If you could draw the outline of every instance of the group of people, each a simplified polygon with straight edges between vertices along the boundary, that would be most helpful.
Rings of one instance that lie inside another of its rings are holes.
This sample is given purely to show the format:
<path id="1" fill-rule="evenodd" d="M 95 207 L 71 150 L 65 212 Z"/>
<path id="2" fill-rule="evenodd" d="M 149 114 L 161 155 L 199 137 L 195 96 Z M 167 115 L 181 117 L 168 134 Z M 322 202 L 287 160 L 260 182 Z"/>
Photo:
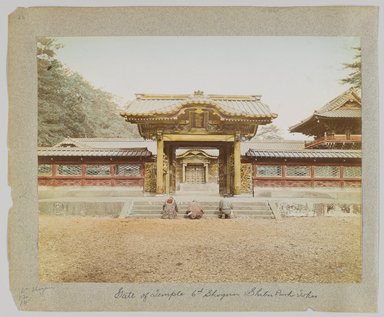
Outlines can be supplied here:
<path id="1" fill-rule="evenodd" d="M 161 217 L 163 219 L 173 219 L 177 217 L 178 211 L 178 207 L 176 202 L 174 198 L 170 196 L 163 205 L 163 209 Z M 234 208 L 231 202 L 228 198 L 228 195 L 224 195 L 224 198 L 220 200 L 219 205 L 219 218 L 225 219 L 234 217 L 232 209 Z M 199 203 L 194 199 L 189 205 L 185 214 L 185 217 L 191 219 L 199 219 L 203 217 L 204 212 L 202 208 Z"/>

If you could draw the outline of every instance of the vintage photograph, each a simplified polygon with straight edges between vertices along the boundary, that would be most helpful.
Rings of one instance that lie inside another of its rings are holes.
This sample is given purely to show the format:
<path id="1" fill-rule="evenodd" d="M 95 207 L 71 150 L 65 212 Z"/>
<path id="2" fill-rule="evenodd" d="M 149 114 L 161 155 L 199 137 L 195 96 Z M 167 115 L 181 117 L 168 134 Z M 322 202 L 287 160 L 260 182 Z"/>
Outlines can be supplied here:
<path id="1" fill-rule="evenodd" d="M 362 105 L 361 46 L 359 37 L 335 36 L 94 36 L 63 37 L 40 36 L 36 41 L 38 121 L 37 145 L 38 223 L 38 272 L 40 281 L 46 283 L 339 283 L 362 283 Z"/>

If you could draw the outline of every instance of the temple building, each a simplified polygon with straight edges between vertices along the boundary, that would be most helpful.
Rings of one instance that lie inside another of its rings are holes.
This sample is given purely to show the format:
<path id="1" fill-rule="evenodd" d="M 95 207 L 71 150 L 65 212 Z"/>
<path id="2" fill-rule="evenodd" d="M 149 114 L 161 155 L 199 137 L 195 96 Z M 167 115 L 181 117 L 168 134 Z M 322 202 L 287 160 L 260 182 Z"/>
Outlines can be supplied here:
<path id="1" fill-rule="evenodd" d="M 304 188 L 344 188 L 361 186 L 361 99 L 359 89 L 350 89 L 316 111 L 313 115 L 290 128 L 290 132 L 300 132 L 315 139 L 308 141 L 262 141 L 253 139 L 259 126 L 271 123 L 277 116 L 261 100 L 260 96 L 205 95 L 200 90 L 191 95 L 160 95 L 138 94 L 121 115 L 129 122 L 137 124 L 142 140 L 86 138 L 67 138 L 53 147 L 38 148 L 38 186 L 99 186 L 135 188 L 146 194 L 156 194 L 174 193 L 193 188 L 201 188 L 223 194 L 239 195 L 252 193 L 259 188 L 299 187 Z"/>
<path id="2" fill-rule="evenodd" d="M 219 151 L 218 159 L 219 179 L 219 193 L 241 194 L 241 163 L 240 142 L 254 137 L 259 125 L 268 124 L 278 116 L 271 112 L 268 106 L 261 102 L 259 95 L 250 96 L 206 95 L 201 91 L 195 91 L 193 95 L 159 95 L 137 94 L 136 99 L 129 104 L 125 112 L 121 114 L 126 121 L 137 124 L 141 136 L 145 139 L 157 140 L 157 148 L 156 165 L 151 169 L 156 171 L 156 175 L 152 175 L 156 184 L 156 194 L 174 192 L 176 188 L 176 150 L 183 148 L 216 149 Z"/>
<path id="3" fill-rule="evenodd" d="M 293 133 L 297 132 L 302 133 L 308 136 L 314 137 L 314 140 L 305 143 L 305 148 L 310 149 L 361 149 L 361 90 L 357 88 L 351 88 L 314 112 L 311 116 L 303 120 L 289 129 Z"/>

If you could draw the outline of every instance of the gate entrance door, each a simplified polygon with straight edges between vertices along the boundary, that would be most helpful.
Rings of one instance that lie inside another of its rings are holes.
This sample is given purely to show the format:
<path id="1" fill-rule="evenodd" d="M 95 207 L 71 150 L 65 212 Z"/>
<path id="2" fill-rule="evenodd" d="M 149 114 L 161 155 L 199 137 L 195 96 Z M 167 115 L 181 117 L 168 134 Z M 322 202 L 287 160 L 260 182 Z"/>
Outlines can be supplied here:
<path id="1" fill-rule="evenodd" d="M 201 184 L 205 183 L 205 169 L 203 165 L 187 165 L 186 168 L 186 175 L 185 173 L 186 179 L 186 183 L 195 184 Z"/>

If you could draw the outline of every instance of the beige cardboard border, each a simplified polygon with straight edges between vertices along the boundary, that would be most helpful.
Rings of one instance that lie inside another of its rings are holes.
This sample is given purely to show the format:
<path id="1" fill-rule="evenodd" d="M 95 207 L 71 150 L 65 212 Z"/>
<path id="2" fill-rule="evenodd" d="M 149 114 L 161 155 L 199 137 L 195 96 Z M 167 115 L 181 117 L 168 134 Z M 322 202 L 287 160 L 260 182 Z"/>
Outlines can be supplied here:
<path id="1" fill-rule="evenodd" d="M 18 9 L 9 17 L 9 182 L 12 187 L 13 206 L 9 213 L 9 248 L 10 286 L 16 305 L 22 310 L 71 311 L 284 311 L 312 309 L 318 311 L 339 311 L 372 312 L 377 310 L 378 240 L 378 134 L 379 128 L 378 117 L 377 26 L 378 9 L 374 7 L 294 7 L 286 8 L 240 7 L 120 7 L 116 8 L 40 8 Z M 361 38 L 363 62 L 363 240 L 363 281 L 359 284 L 250 284 L 246 283 L 230 284 L 87 284 L 82 283 L 40 284 L 38 280 L 38 264 L 37 233 L 38 225 L 36 172 L 37 168 L 36 144 L 37 136 L 37 106 L 35 38 L 39 36 L 120 36 L 124 35 L 181 35 L 215 35 L 238 36 L 242 35 L 267 36 L 279 35 L 316 36 L 357 36 Z M 302 298 L 284 299 L 257 297 L 228 297 L 221 301 L 216 298 L 201 299 L 190 295 L 197 287 L 205 287 L 228 293 L 243 292 L 254 287 L 272 290 L 279 289 L 311 292 L 318 297 L 309 299 Z M 134 299 L 116 300 L 114 295 L 120 287 L 137 294 L 158 289 L 164 292 L 181 290 L 185 295 L 169 299 L 157 298 L 144 302 L 137 295 Z"/>

